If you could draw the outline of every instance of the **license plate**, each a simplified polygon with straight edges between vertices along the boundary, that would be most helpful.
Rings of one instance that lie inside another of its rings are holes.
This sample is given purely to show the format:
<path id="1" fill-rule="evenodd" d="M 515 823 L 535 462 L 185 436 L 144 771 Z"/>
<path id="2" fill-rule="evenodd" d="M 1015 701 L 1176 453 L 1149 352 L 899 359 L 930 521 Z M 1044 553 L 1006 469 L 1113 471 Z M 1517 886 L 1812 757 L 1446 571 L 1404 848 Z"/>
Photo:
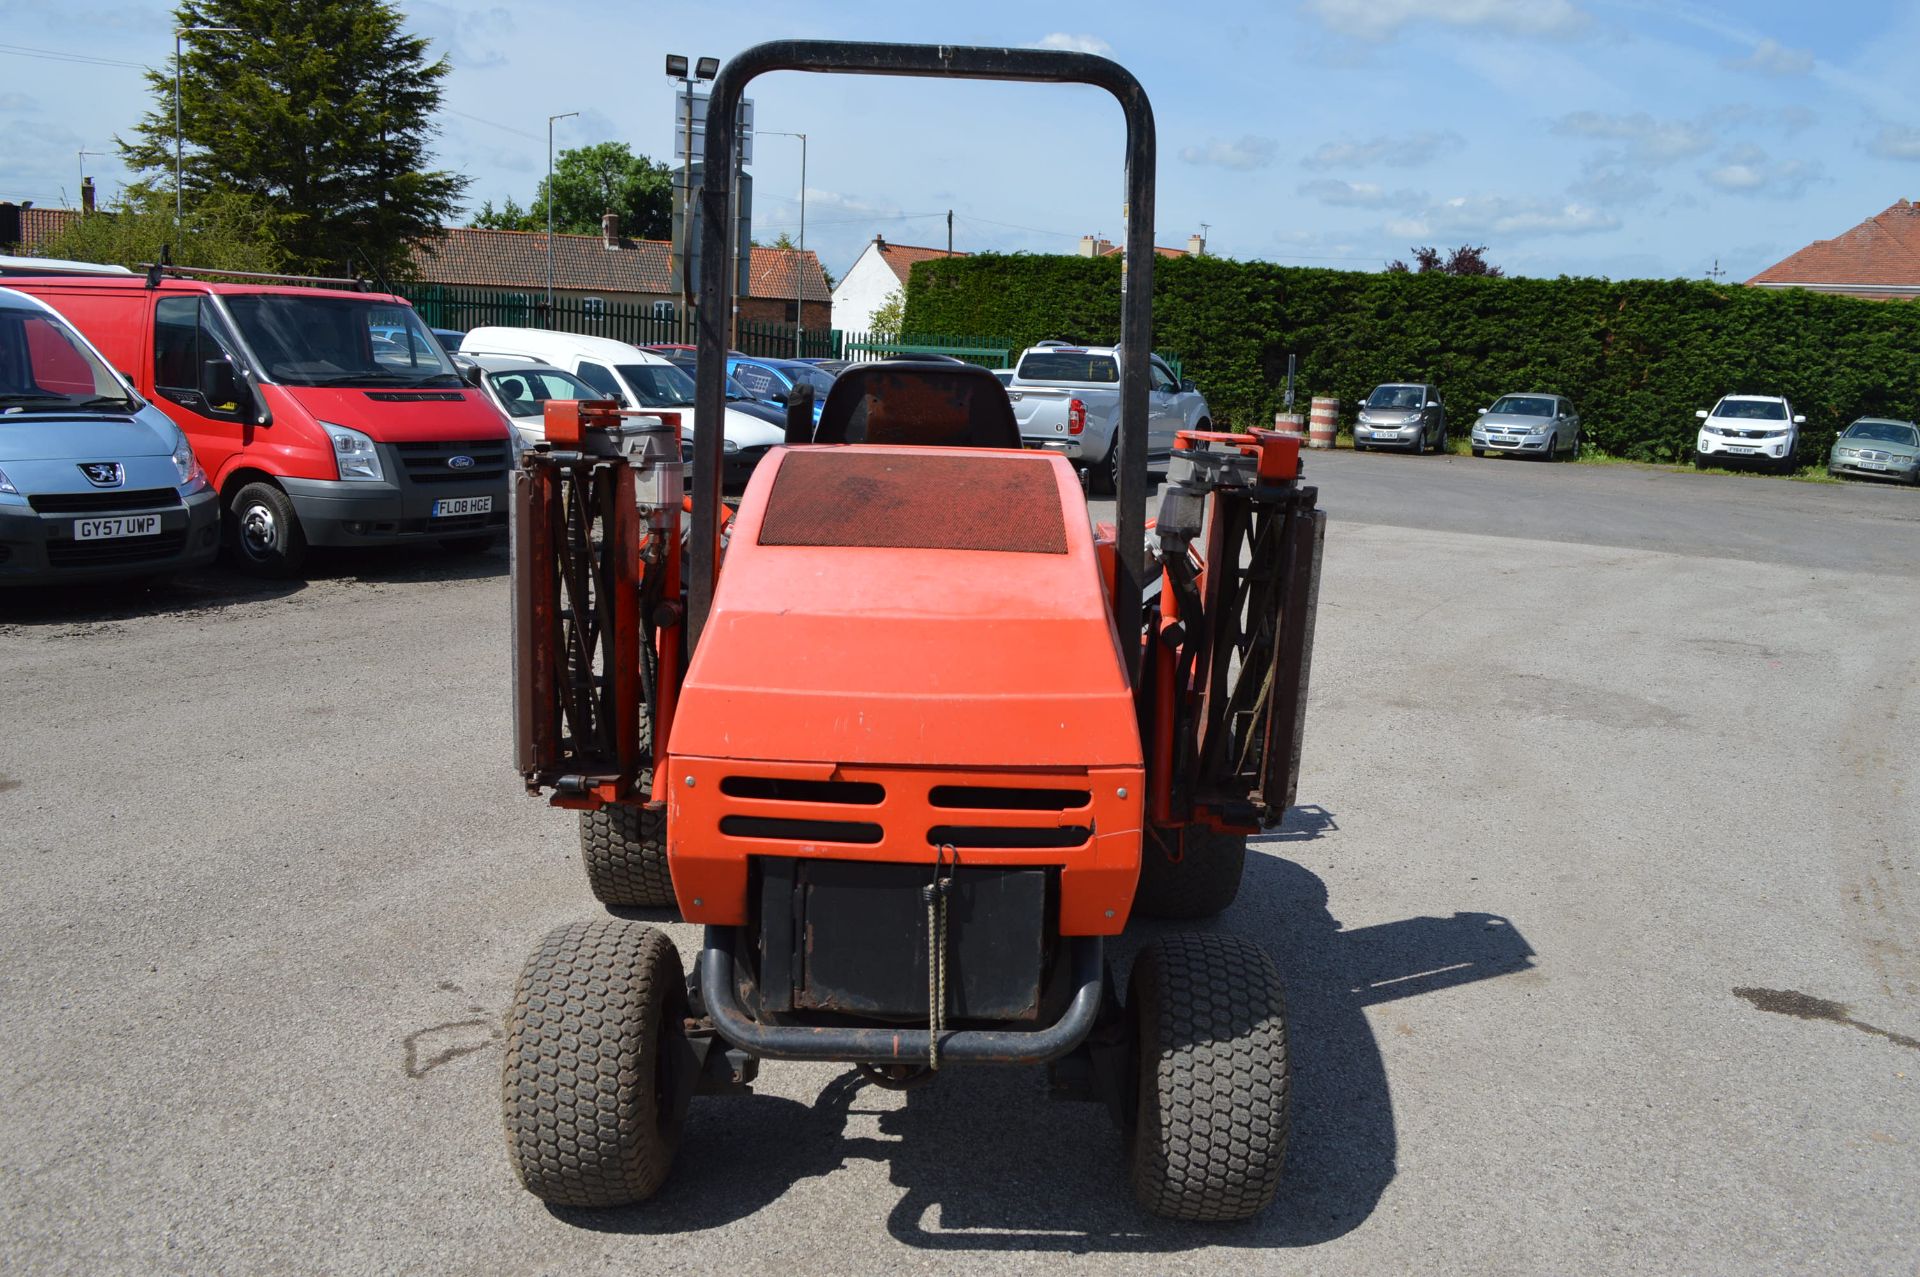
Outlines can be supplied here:
<path id="1" fill-rule="evenodd" d="M 1370 437 L 1374 439 L 1398 439 L 1398 431 L 1374 431 Z"/>
<path id="2" fill-rule="evenodd" d="M 103 517 L 76 520 L 72 533 L 76 540 L 108 539 L 157 535 L 160 531 L 160 516 L 156 514 L 143 515 Z"/>
<path id="3" fill-rule="evenodd" d="M 448 517 L 491 513 L 493 506 L 493 498 L 488 496 L 443 499 L 435 502 L 431 510 L 431 517 Z"/>
<path id="4" fill-rule="evenodd" d="M 1737 455 L 1751 455 L 1759 450 L 1753 448 L 1732 446 L 1725 449 L 1726 452 Z"/>
<path id="5" fill-rule="evenodd" d="M 1883 471 L 1887 468 L 1884 463 L 1872 462 L 1861 462 L 1857 465 L 1864 469 L 1878 471 Z"/>

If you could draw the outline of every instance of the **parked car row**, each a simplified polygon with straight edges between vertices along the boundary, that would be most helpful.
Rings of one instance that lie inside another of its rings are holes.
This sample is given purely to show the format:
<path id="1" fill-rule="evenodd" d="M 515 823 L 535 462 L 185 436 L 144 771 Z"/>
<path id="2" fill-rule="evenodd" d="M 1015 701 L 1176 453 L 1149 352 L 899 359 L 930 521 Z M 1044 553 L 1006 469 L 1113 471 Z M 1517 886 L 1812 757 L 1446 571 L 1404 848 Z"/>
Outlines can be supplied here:
<path id="1" fill-rule="evenodd" d="M 676 411 L 692 436 L 695 384 L 685 361 L 607 338 L 516 328 L 428 329 L 404 299 L 392 295 L 168 268 L 141 274 L 106 270 L 9 276 L 0 296 L 0 584 L 161 573 L 200 566 L 225 547 L 242 569 L 266 576 L 296 575 L 312 546 L 375 546 L 431 540 L 464 551 L 496 544 L 506 528 L 508 479 L 522 447 L 544 439 L 544 405 L 555 398 L 614 398 L 634 410 Z M 723 428 L 729 485 L 742 484 L 761 455 L 785 438 L 785 397 L 803 381 L 822 399 L 833 378 L 819 363 L 733 356 L 728 365 L 761 385 L 760 398 L 730 375 Z"/>
<path id="2" fill-rule="evenodd" d="M 1807 419 L 1780 396 L 1730 394 L 1695 415 L 1701 421 L 1693 451 L 1695 467 L 1749 464 L 1789 474 L 1800 466 L 1801 427 Z M 1508 454 L 1551 460 L 1578 458 L 1582 445 L 1579 415 L 1566 397 L 1549 391 L 1503 395 L 1489 407 L 1480 409 L 1469 438 L 1474 457 Z M 1446 451 L 1449 423 L 1438 389 L 1430 383 L 1385 383 L 1374 388 L 1360 404 L 1354 431 L 1354 449 L 1391 448 L 1419 453 Z M 1920 428 L 1913 423 L 1884 418 L 1860 418 L 1834 444 L 1827 461 L 1827 473 L 1899 479 L 1920 486 Z"/>

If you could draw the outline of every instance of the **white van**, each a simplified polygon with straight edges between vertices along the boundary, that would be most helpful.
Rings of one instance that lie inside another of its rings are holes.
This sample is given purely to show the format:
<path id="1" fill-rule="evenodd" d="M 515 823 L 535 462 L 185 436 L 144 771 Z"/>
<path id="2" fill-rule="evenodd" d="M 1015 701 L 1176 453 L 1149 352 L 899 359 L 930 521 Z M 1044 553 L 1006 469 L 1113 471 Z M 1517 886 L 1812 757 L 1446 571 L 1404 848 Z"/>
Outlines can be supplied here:
<path id="1" fill-rule="evenodd" d="M 462 356 L 499 355 L 533 360 L 568 371 L 608 398 L 619 399 L 630 409 L 674 409 L 683 412 L 683 438 L 690 443 L 693 433 L 694 380 L 684 370 L 656 354 L 610 338 L 539 329 L 485 326 L 467 331 L 459 346 Z M 783 428 L 729 407 L 724 417 L 725 483 L 730 487 L 743 485 L 768 449 L 785 441 Z"/>

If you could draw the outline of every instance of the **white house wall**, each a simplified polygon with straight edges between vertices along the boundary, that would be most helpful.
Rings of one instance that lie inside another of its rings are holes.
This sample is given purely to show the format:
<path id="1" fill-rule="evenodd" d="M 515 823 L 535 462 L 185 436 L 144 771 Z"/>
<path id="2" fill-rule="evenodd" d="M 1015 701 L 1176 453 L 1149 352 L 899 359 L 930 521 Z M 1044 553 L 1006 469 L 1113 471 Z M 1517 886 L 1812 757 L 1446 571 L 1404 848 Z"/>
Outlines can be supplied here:
<path id="1" fill-rule="evenodd" d="M 898 278 L 879 253 L 877 246 L 869 242 L 862 254 L 839 282 L 832 299 L 832 323 L 835 328 L 852 332 L 866 332 L 871 330 L 873 316 L 893 292 L 901 288 Z"/>

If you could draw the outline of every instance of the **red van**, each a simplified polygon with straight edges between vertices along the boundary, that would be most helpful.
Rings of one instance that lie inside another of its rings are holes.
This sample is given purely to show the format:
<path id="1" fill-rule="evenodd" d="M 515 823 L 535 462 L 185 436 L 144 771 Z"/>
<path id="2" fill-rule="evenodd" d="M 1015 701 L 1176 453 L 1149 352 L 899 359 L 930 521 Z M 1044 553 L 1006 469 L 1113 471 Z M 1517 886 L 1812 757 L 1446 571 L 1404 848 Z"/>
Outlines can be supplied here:
<path id="1" fill-rule="evenodd" d="M 7 282 L 57 309 L 183 429 L 221 498 L 227 544 L 241 567 L 265 576 L 296 573 L 309 546 L 369 546 L 433 538 L 467 550 L 494 544 L 507 524 L 506 492 L 515 444 L 510 423 L 481 393 L 468 387 L 436 339 L 400 297 L 349 289 L 219 281 L 154 270 L 145 276 L 21 277 Z"/>

